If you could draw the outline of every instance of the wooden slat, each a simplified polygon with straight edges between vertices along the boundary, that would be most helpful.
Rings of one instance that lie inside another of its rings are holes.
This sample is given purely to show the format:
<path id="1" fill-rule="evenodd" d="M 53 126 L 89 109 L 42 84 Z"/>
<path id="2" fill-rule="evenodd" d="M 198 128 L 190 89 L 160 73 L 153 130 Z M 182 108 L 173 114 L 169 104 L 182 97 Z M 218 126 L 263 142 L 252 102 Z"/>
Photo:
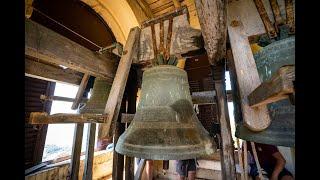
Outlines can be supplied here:
<path id="1" fill-rule="evenodd" d="M 72 149 L 71 166 L 71 171 L 70 180 L 78 180 L 79 176 L 80 158 L 82 142 L 83 132 L 84 124 L 82 123 L 77 123 L 74 132 L 73 145 Z"/>
<path id="2" fill-rule="evenodd" d="M 251 142 L 251 144 L 253 155 L 255 162 L 256 165 L 258 170 L 260 180 L 261 179 L 263 179 L 261 168 L 257 154 L 254 142 Z"/>
<path id="3" fill-rule="evenodd" d="M 195 0 L 195 3 L 199 19 L 201 30 L 205 45 L 205 48 L 207 52 L 209 62 L 213 65 L 225 57 L 226 36 L 227 10 L 227 1 L 221 0 Z"/>
<path id="4" fill-rule="evenodd" d="M 120 106 L 122 101 L 123 95 L 128 77 L 129 72 L 132 62 L 132 58 L 137 55 L 139 46 L 140 28 L 138 27 L 134 27 L 136 28 L 132 28 L 128 36 L 128 38 L 126 44 L 124 48 L 124 53 L 121 58 L 118 67 L 112 86 L 110 92 L 104 113 L 109 115 L 108 116 L 105 122 L 107 127 L 107 132 L 108 132 L 110 128 L 111 122 L 116 120 L 118 116 L 120 110 Z"/>
<path id="5" fill-rule="evenodd" d="M 275 25 L 277 30 L 278 27 L 276 26 L 282 25 L 284 22 L 283 17 L 282 19 L 281 14 L 277 0 L 270 0 L 270 2 L 273 14 L 275 19 Z"/>
<path id="6" fill-rule="evenodd" d="M 88 127 L 87 139 L 86 152 L 85 156 L 84 169 L 83 180 L 92 180 L 93 163 L 94 153 L 95 140 L 96 124 L 92 123 L 90 123 Z"/>
<path id="7" fill-rule="evenodd" d="M 170 18 L 169 21 L 168 31 L 166 43 L 165 52 L 165 59 L 168 59 L 170 55 L 171 40 L 172 38 L 173 22 L 173 18 Z M 166 65 L 166 62 L 165 63 Z"/>
<path id="8" fill-rule="evenodd" d="M 91 114 L 87 113 L 83 114 L 75 114 L 59 113 L 51 115 L 47 115 L 49 114 L 45 112 L 33 112 L 31 113 L 30 114 L 29 123 L 32 124 L 46 124 L 65 123 L 103 123 L 108 116 L 109 115 L 95 114 Z"/>
<path id="9" fill-rule="evenodd" d="M 83 77 L 79 87 L 74 101 L 73 102 L 71 109 L 76 110 L 78 107 L 81 101 L 86 87 L 89 80 L 90 76 L 89 74 L 85 73 Z"/>
<path id="10" fill-rule="evenodd" d="M 32 167 L 25 170 L 25 175 L 27 175 L 33 172 L 34 171 L 35 171 L 47 165 L 49 163 L 44 162 L 42 163 L 41 163 L 37 165 Z"/>
<path id="11" fill-rule="evenodd" d="M 151 19 L 148 20 L 144 22 L 143 23 L 141 26 L 142 29 L 153 24 L 156 24 L 169 19 L 173 17 L 175 17 L 183 14 L 187 14 L 188 12 L 187 8 L 185 7 L 181 7 L 181 8 L 171 13 L 161 15 L 161 16 Z"/>
<path id="12" fill-rule="evenodd" d="M 295 26 L 294 13 L 293 4 L 293 0 L 285 0 L 286 15 L 287 19 L 287 24 L 289 25 L 290 29 L 290 33 L 293 34 L 295 33 Z"/>
<path id="13" fill-rule="evenodd" d="M 244 170 L 245 174 L 243 175 L 245 175 L 245 179 L 248 180 L 248 157 L 247 142 L 245 141 L 243 141 L 243 146 L 244 160 Z"/>
<path id="14" fill-rule="evenodd" d="M 136 173 L 134 177 L 134 180 L 141 180 L 141 179 L 143 172 L 144 169 L 146 164 L 146 160 L 145 159 L 141 159 L 139 163 L 138 167 L 136 171 Z"/>
<path id="15" fill-rule="evenodd" d="M 240 145 L 239 139 L 237 138 L 236 137 L 237 148 L 238 146 L 238 151 L 237 155 L 238 153 L 238 158 L 240 170 L 241 180 L 245 180 L 244 169 L 243 164 L 242 153 L 242 149 Z"/>
<path id="16" fill-rule="evenodd" d="M 144 1 L 146 0 L 137 0 L 137 1 L 139 5 L 145 13 L 149 18 L 153 18 L 154 16 L 151 9 L 150 8 L 148 3 L 146 2 Z"/>
<path id="17" fill-rule="evenodd" d="M 181 4 L 179 0 L 172 0 L 176 9 L 181 7 Z"/>
<path id="18" fill-rule="evenodd" d="M 116 64 L 116 60 L 109 58 L 105 55 L 100 55 L 76 43 L 41 25 L 28 19 L 25 19 L 25 54 L 33 58 L 39 59 L 44 62 L 51 63 L 57 65 L 62 65 L 74 70 L 84 73 L 87 73 L 93 76 L 98 77 L 104 78 L 112 82 L 115 72 Z"/>
<path id="19" fill-rule="evenodd" d="M 243 26 L 241 22 L 233 19 L 228 19 L 228 30 L 230 41 L 231 46 L 233 54 L 233 66 L 236 72 L 239 89 L 241 104 L 242 114 L 244 125 L 248 128 L 253 131 L 261 131 L 265 129 L 270 125 L 271 121 L 268 111 L 266 106 L 261 106 L 257 108 L 250 108 L 247 96 L 261 83 L 259 77 L 255 62 L 248 39 L 243 29 Z"/>
<path id="20" fill-rule="evenodd" d="M 26 76 L 44 80 L 49 81 L 57 82 L 61 82 L 78 85 L 80 84 L 82 76 L 81 73 L 75 71 L 70 69 L 65 69 L 58 67 L 53 66 L 38 62 L 31 60 L 29 56 L 28 58 L 26 55 L 25 60 L 25 74 Z"/>
<path id="21" fill-rule="evenodd" d="M 113 142 L 114 146 L 113 157 L 113 164 L 112 171 L 113 171 L 112 175 L 112 179 L 123 179 L 124 161 L 124 155 L 120 154 L 119 153 L 115 151 L 115 147 L 121 134 L 125 131 L 125 124 L 121 123 L 120 120 L 119 118 L 115 124 L 114 140 Z"/>
<path id="22" fill-rule="evenodd" d="M 254 2 L 256 6 L 261 18 L 267 32 L 269 37 L 272 38 L 278 37 L 277 36 L 277 35 L 276 31 L 269 18 L 265 8 L 263 4 L 262 0 L 254 0 Z"/>
<path id="23" fill-rule="evenodd" d="M 262 83 L 248 96 L 249 104 L 252 107 L 256 107 L 267 104 L 271 103 L 284 99 L 289 98 L 290 94 L 294 93 L 294 87 L 293 82 L 295 79 L 295 66 L 291 65 L 293 66 L 284 66 L 278 69 L 278 71 L 274 74 L 270 80 Z"/>
<path id="24" fill-rule="evenodd" d="M 215 87 L 217 98 L 217 104 L 219 109 L 218 114 L 220 124 L 222 144 L 221 155 L 222 161 L 221 159 L 222 175 L 223 179 L 236 179 L 236 172 L 235 168 L 234 151 L 233 142 L 231 134 L 230 121 L 229 117 L 227 101 L 225 91 L 225 83 L 221 80 L 224 79 L 224 75 L 222 75 L 222 79 L 215 77 L 214 76 L 215 82 Z M 223 69 L 223 66 L 222 66 L 215 68 L 214 66 L 213 72 L 218 70 L 219 72 L 219 69 Z M 222 70 L 221 74 L 224 74 L 224 70 Z M 213 73 L 214 75 L 215 76 L 216 74 L 217 73 Z"/>
<path id="25" fill-rule="evenodd" d="M 45 101 L 61 101 L 70 102 L 74 102 L 74 100 L 76 99 L 72 98 L 57 96 L 50 96 L 40 95 L 40 100 Z M 83 103 L 88 101 L 88 99 L 86 98 L 82 98 L 80 102 L 82 102 Z"/>

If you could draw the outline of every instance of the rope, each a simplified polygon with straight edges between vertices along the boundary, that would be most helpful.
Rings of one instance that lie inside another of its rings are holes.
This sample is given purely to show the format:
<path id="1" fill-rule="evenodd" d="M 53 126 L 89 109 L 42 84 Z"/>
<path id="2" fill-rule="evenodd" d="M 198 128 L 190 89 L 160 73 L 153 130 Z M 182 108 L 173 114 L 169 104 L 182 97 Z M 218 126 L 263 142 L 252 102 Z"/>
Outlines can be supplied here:
<path id="1" fill-rule="evenodd" d="M 79 37 L 85 40 L 95 46 L 99 48 L 100 50 L 104 48 L 96 44 L 90 40 L 86 38 L 78 33 L 72 30 L 59 22 L 52 18 L 47 15 L 39 10 L 33 7 L 33 9 L 39 13 L 52 21 L 57 24 L 63 27 L 69 31 L 73 33 Z"/>

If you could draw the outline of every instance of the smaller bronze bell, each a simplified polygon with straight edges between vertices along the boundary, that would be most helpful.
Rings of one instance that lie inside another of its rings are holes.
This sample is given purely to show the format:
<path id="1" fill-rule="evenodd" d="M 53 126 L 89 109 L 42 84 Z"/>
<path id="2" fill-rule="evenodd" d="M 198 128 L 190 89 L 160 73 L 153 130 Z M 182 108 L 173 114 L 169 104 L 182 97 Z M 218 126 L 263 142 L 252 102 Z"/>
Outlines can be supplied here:
<path id="1" fill-rule="evenodd" d="M 146 70 L 143 75 L 141 94 L 140 102 L 133 120 L 129 127 L 119 138 L 116 147 L 116 151 L 121 154 L 145 159 L 164 160 L 176 160 L 189 159 L 213 154 L 216 149 L 213 139 L 211 138 L 198 119 L 194 111 L 189 88 L 187 73 L 181 69 L 171 65 L 160 65 Z"/>
<path id="2" fill-rule="evenodd" d="M 80 113 L 85 113 L 102 114 L 105 112 L 104 111 L 109 94 L 111 89 L 111 85 L 105 80 L 101 79 L 97 77 L 98 78 L 95 78 L 94 84 L 91 97 L 89 99 L 84 107 L 80 109 Z M 110 137 L 110 139 L 113 135 L 114 122 L 113 121 L 110 127 L 110 130 L 105 128 L 103 125 L 104 124 L 99 124 L 100 127 L 101 125 L 104 129 L 99 136 L 104 137 Z"/>

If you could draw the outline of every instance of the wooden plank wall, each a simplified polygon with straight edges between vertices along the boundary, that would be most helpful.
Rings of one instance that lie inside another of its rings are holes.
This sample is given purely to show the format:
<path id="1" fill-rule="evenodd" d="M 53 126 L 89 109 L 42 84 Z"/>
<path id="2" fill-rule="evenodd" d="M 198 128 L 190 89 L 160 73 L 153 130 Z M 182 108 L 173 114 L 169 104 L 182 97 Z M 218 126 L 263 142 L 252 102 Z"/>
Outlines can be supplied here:
<path id="1" fill-rule="evenodd" d="M 45 104 L 40 101 L 40 94 L 49 95 L 53 95 L 53 91 L 55 86 L 55 83 L 38 79 L 27 77 L 25 77 L 25 169 L 37 164 L 37 163 L 41 162 L 46 135 L 47 129 L 47 125 L 31 125 L 27 123 L 29 119 L 30 112 L 37 111 L 42 111 L 50 113 L 51 106 L 51 102 L 47 101 Z"/>
<path id="2" fill-rule="evenodd" d="M 151 10 L 154 16 L 157 17 L 175 10 L 175 8 L 173 0 L 144 0 L 148 3 Z M 181 6 L 187 6 L 189 12 L 190 22 L 191 27 L 192 27 L 196 29 L 200 29 L 200 26 L 197 14 L 195 7 L 194 0 L 176 0 L 180 2 Z"/>
<path id="3" fill-rule="evenodd" d="M 93 180 L 102 179 L 111 179 L 112 171 L 112 160 L 113 152 L 104 150 L 103 151 L 95 152 L 94 156 L 93 167 L 93 174 L 92 178 Z M 66 178 L 70 176 L 69 175 L 68 173 L 70 164 L 70 160 L 69 160 L 59 163 L 60 165 L 49 169 L 43 170 L 33 174 L 31 174 L 25 177 L 25 180 L 36 180 L 41 179 L 59 180 L 68 179 Z M 82 180 L 83 177 L 82 177 L 84 169 L 84 156 L 81 156 L 79 175 L 79 180 Z"/>

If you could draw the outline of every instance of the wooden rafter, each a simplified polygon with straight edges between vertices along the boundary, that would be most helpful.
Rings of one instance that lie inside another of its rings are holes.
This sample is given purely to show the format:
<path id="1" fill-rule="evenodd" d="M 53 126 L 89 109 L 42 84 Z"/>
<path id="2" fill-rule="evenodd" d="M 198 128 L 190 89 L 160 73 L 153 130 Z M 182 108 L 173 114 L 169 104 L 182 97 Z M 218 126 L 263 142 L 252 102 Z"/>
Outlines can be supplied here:
<path id="1" fill-rule="evenodd" d="M 139 5 L 145 13 L 149 18 L 153 18 L 154 16 L 150 7 L 149 8 L 149 4 L 144 0 L 135 0 L 137 1 Z"/>
<path id="2" fill-rule="evenodd" d="M 179 0 L 172 0 L 174 5 L 176 9 L 181 7 L 181 4 Z"/>

